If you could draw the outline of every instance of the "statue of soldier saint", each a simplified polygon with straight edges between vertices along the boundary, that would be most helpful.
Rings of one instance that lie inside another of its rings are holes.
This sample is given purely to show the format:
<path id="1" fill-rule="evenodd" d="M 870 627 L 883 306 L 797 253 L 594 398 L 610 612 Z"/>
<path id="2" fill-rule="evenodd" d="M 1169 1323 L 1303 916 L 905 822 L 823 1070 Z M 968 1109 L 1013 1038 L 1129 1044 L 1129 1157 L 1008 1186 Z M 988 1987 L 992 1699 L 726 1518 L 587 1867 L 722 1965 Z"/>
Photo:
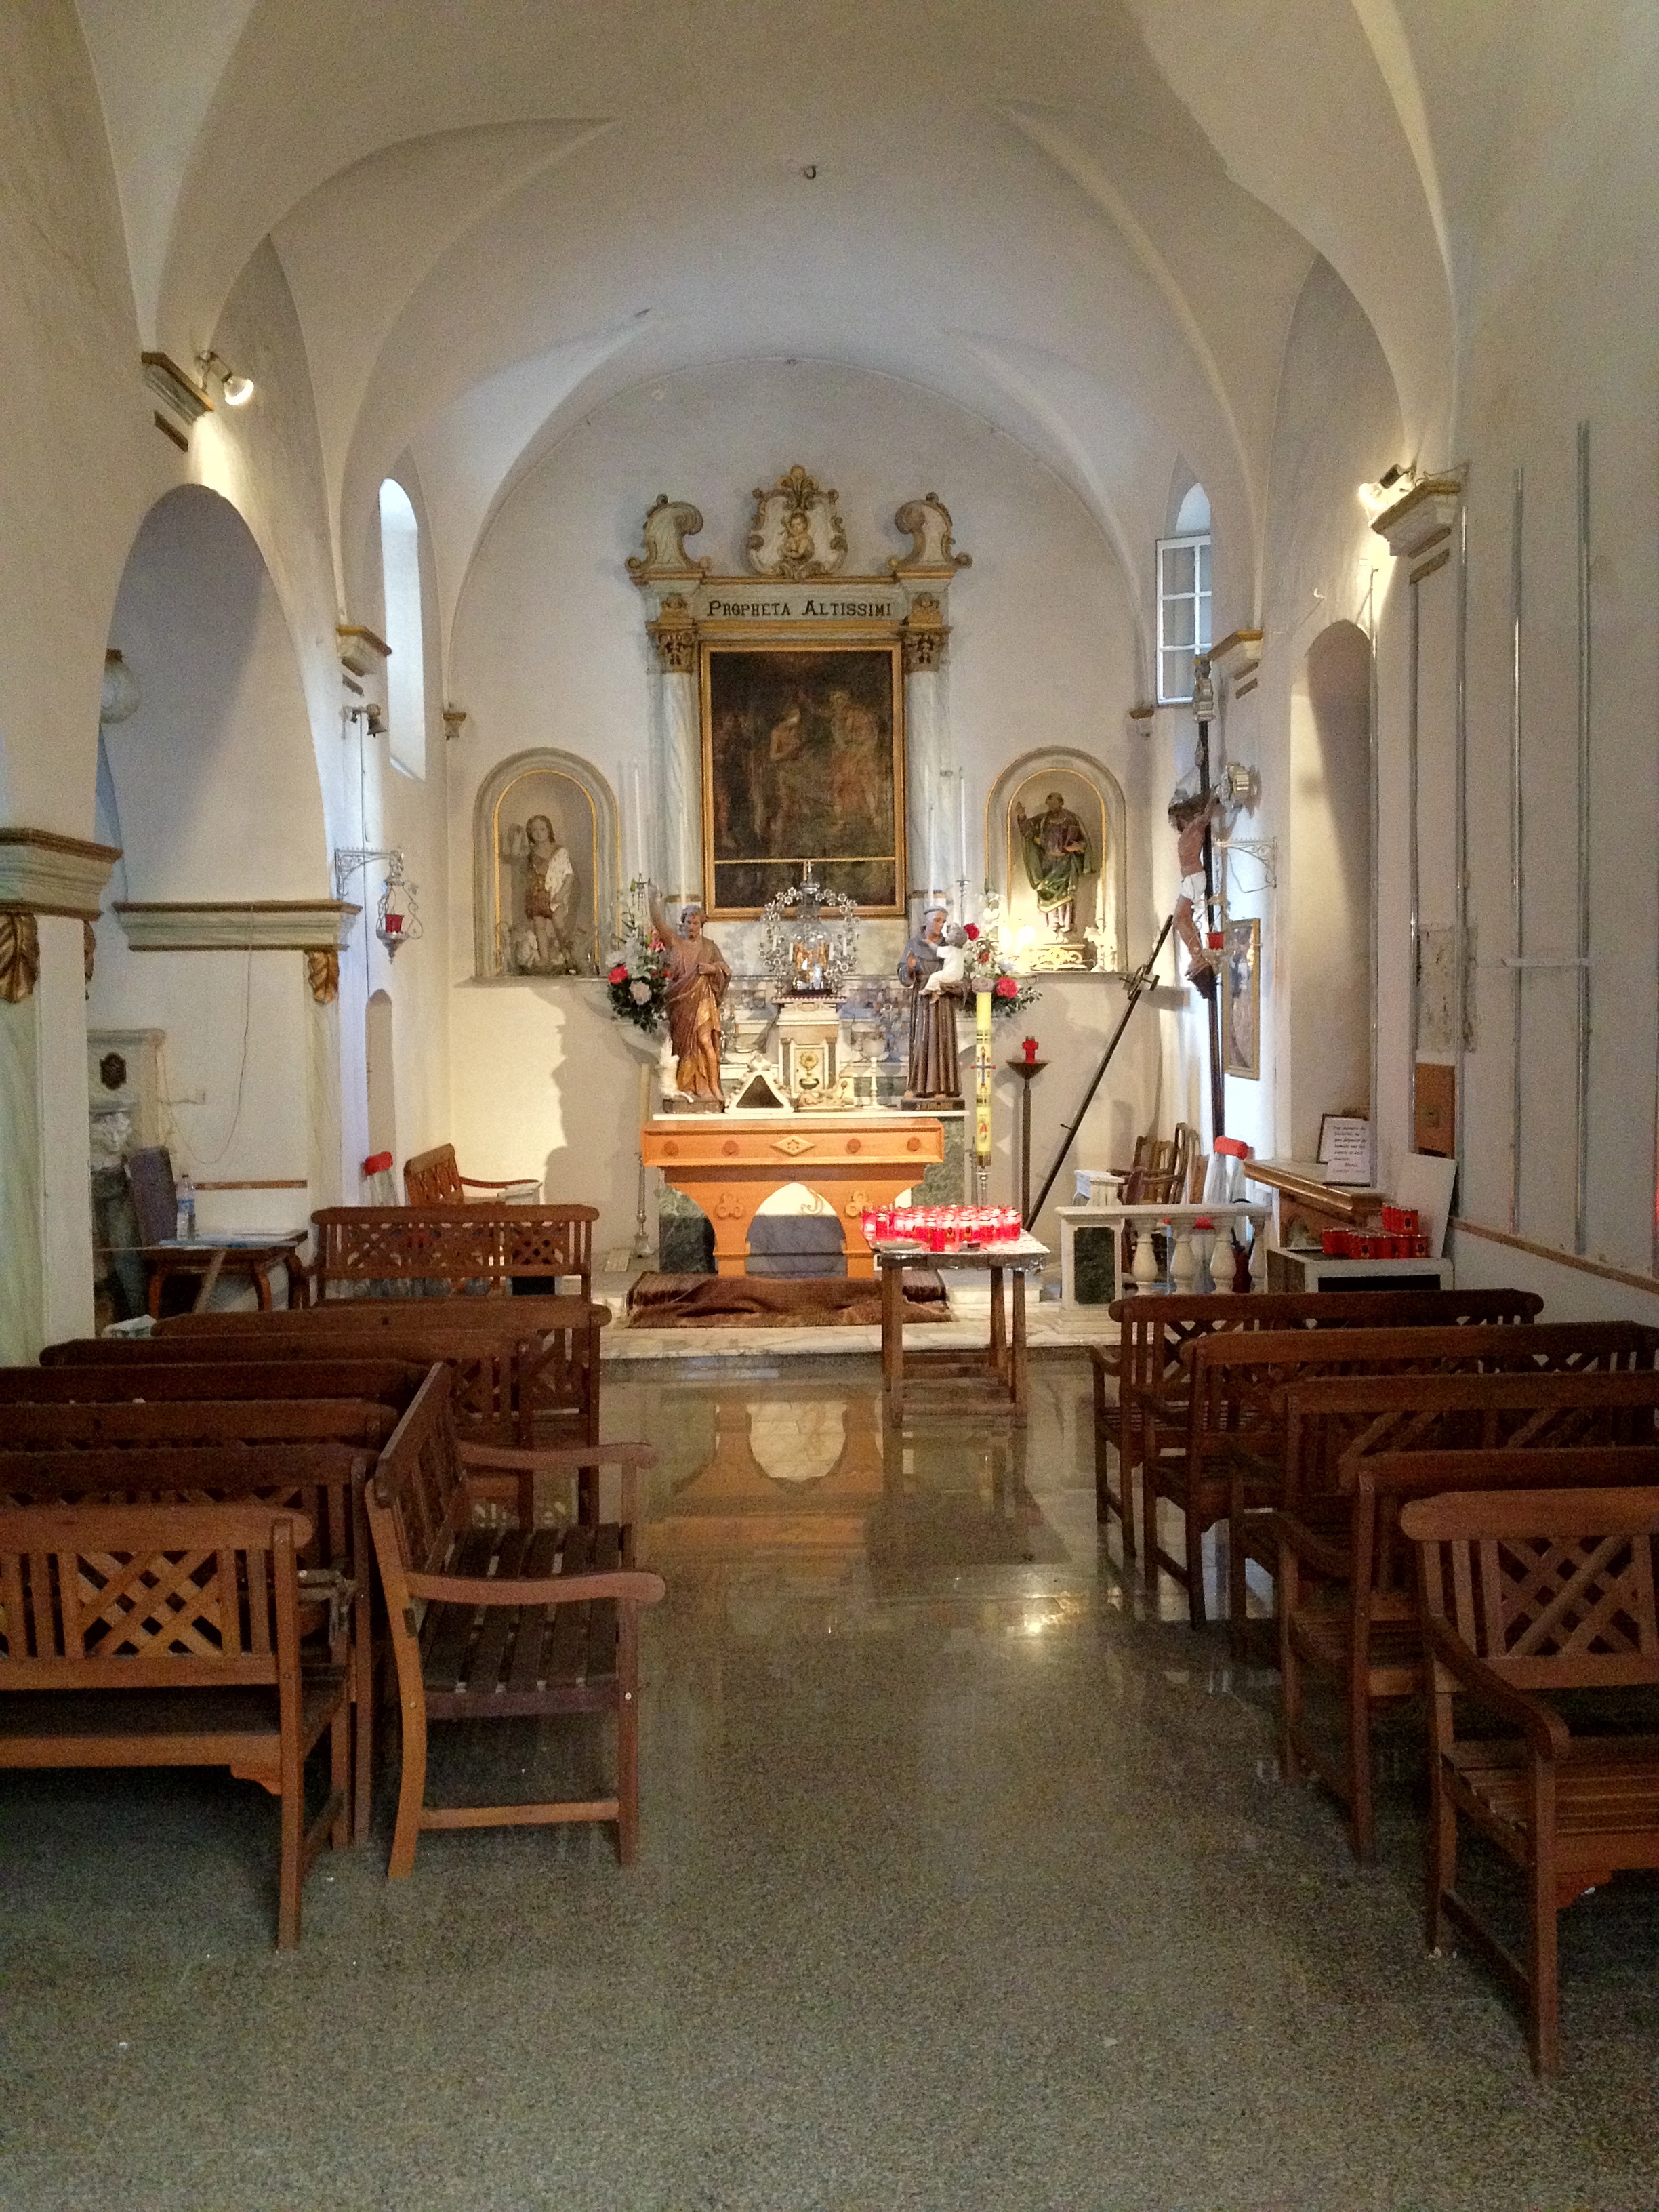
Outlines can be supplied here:
<path id="1" fill-rule="evenodd" d="M 721 1011 L 732 974 L 716 944 L 704 933 L 704 910 L 700 902 L 689 902 L 681 909 L 681 930 L 675 931 L 653 891 L 650 901 L 653 926 L 670 950 L 666 987 L 666 1010 L 679 1093 L 691 1097 L 703 1110 L 724 1111 L 720 1072 L 722 1047 Z"/>
<path id="2" fill-rule="evenodd" d="M 1085 830 L 1079 817 L 1066 805 L 1062 793 L 1053 790 L 1046 796 L 1044 811 L 1039 817 L 1028 816 L 1022 806 L 1016 808 L 1016 820 L 1023 841 L 1027 876 L 1051 935 L 1060 941 L 1072 937 L 1075 927 L 1077 890 L 1081 879 L 1096 866 Z"/>

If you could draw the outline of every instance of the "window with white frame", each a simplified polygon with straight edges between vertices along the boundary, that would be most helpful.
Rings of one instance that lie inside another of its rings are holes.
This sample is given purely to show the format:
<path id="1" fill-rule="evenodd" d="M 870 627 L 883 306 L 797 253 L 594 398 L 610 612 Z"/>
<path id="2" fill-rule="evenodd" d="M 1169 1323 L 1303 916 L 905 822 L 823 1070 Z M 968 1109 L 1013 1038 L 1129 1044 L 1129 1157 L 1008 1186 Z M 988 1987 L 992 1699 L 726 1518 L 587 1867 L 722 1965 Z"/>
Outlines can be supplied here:
<path id="1" fill-rule="evenodd" d="M 1207 653 L 1212 642 L 1210 507 L 1202 487 L 1194 483 L 1184 496 L 1176 517 L 1175 534 L 1158 542 L 1158 703 L 1188 703 L 1193 697 L 1194 656 Z"/>
<path id="2" fill-rule="evenodd" d="M 401 485 L 389 477 L 380 490 L 380 539 L 386 641 L 392 651 L 386 674 L 390 752 L 394 763 L 416 777 L 424 775 L 426 741 L 426 691 L 418 522 L 411 501 Z"/>

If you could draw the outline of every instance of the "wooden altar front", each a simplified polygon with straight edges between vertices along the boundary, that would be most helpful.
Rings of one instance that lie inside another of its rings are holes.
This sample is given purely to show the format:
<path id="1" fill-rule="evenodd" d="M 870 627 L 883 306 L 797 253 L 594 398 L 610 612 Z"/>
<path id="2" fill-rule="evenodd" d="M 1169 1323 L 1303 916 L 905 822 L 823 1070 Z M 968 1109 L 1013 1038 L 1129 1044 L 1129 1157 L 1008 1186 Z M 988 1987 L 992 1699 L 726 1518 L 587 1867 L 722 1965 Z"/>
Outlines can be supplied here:
<path id="1" fill-rule="evenodd" d="M 766 1113 L 664 1116 L 647 1121 L 641 1131 L 644 1164 L 659 1169 L 669 1183 L 702 1208 L 714 1226 L 716 1273 L 726 1276 L 745 1273 L 750 1224 L 764 1200 L 787 1185 L 799 1183 L 828 1203 L 842 1225 L 848 1276 L 872 1278 L 875 1264 L 860 1221 L 865 1209 L 890 1203 L 921 1180 L 928 1166 L 945 1157 L 943 1124 L 934 1116 L 878 1111 L 817 1115 Z"/>

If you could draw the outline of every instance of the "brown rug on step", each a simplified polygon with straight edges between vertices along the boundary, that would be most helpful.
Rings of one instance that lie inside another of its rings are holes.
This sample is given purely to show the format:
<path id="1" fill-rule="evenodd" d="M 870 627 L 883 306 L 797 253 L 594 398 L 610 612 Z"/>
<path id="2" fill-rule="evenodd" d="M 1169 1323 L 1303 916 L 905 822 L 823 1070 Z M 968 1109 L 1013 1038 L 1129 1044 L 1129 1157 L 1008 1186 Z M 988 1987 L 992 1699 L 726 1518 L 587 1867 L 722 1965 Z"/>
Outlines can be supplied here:
<path id="1" fill-rule="evenodd" d="M 662 1328 L 762 1328 L 880 1324 L 879 1285 L 872 1280 L 810 1277 L 796 1278 L 725 1277 L 647 1273 L 635 1280 L 628 1295 L 628 1322 L 633 1326 Z M 906 1322 L 949 1321 L 949 1308 L 943 1282 L 936 1272 L 915 1269 L 904 1274 Z"/>

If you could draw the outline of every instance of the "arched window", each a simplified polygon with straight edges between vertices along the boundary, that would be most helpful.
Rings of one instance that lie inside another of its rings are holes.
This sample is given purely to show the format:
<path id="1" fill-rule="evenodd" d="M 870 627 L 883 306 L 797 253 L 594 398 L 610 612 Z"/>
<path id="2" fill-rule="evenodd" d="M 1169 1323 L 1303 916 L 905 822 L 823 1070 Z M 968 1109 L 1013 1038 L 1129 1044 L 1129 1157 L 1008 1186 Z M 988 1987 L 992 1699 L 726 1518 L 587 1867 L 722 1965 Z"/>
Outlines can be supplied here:
<path id="1" fill-rule="evenodd" d="M 1189 702 L 1193 696 L 1194 656 L 1207 652 L 1211 644 L 1211 509 L 1204 488 L 1194 482 L 1187 490 L 1176 514 L 1173 535 L 1158 543 L 1158 702 L 1161 704 Z"/>
<path id="2" fill-rule="evenodd" d="M 390 750 L 393 763 L 411 775 L 423 776 L 425 765 L 426 696 L 418 523 L 408 495 L 396 480 L 386 479 L 379 490 L 386 641 L 392 649 L 386 679 Z"/>

